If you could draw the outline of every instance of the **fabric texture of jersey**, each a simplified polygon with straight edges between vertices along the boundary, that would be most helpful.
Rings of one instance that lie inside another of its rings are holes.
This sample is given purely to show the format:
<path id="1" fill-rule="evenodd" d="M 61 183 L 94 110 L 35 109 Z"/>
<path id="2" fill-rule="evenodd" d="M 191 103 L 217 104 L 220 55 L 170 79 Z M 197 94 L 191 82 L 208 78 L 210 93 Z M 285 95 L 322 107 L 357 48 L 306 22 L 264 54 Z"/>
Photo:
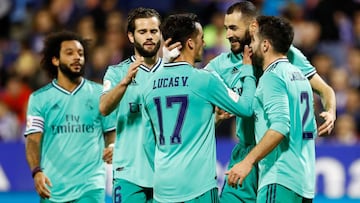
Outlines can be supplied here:
<path id="1" fill-rule="evenodd" d="M 254 100 L 255 122 L 255 129 L 256 141 L 259 142 L 269 128 L 283 134 L 284 138 L 278 146 L 259 162 L 259 189 L 267 185 L 275 183 L 285 186 L 300 195 L 307 198 L 313 198 L 315 190 L 315 145 L 314 140 L 317 133 L 313 105 L 313 93 L 309 82 L 303 74 L 286 59 L 279 59 L 268 66 L 259 81 Z"/>
<path id="2" fill-rule="evenodd" d="M 153 162 L 155 143 L 153 139 L 148 139 L 153 136 L 150 120 L 143 118 L 143 102 L 140 93 L 143 89 L 145 83 L 153 72 L 162 66 L 162 60 L 160 57 L 151 70 L 145 66 L 141 65 L 138 70 L 136 76 L 128 87 L 119 104 L 116 109 L 117 115 L 116 138 L 113 161 L 113 172 L 114 178 L 120 178 L 136 184 L 143 187 L 153 187 Z M 106 93 L 116 86 L 126 75 L 131 64 L 135 61 L 135 57 L 133 56 L 119 64 L 109 67 L 104 77 L 104 86 L 103 93 Z"/>
<path id="3" fill-rule="evenodd" d="M 31 136 L 32 133 L 43 132 L 41 150 L 41 161 L 40 166 L 52 183 L 50 200 L 55 201 L 64 202 L 76 199 L 86 192 L 91 190 L 105 188 L 105 167 L 102 157 L 104 146 L 104 140 L 103 133 L 108 132 L 115 129 L 114 116 L 102 117 L 98 109 L 99 103 L 99 98 L 101 94 L 101 85 L 82 78 L 81 82 L 73 92 L 69 92 L 58 85 L 56 80 L 36 91 L 30 96 L 27 113 L 27 123 L 25 136 Z"/>
<path id="4" fill-rule="evenodd" d="M 217 183 L 216 178 L 216 160 L 214 114 L 214 106 L 217 106 L 227 111 L 240 116 L 249 116 L 253 113 L 252 108 L 242 104 L 247 104 L 253 100 L 255 85 L 255 79 L 252 72 L 252 68 L 250 65 L 239 77 L 245 81 L 243 87 L 247 89 L 241 97 L 226 87 L 226 85 L 216 76 L 205 70 L 199 70 L 184 62 L 176 62 L 172 63 L 164 64 L 164 68 L 158 70 L 150 79 L 144 90 L 144 95 L 146 114 L 150 117 L 156 136 L 155 163 L 154 188 L 154 200 L 161 202 L 183 202 L 194 198 L 215 187 Z"/>

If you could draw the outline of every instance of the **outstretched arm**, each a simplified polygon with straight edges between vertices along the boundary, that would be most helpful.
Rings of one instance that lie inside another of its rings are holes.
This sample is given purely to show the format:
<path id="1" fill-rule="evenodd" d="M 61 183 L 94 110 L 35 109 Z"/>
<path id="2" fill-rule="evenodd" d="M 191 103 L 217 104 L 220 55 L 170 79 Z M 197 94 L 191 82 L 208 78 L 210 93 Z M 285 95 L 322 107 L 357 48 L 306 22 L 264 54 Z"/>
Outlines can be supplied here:
<path id="1" fill-rule="evenodd" d="M 336 119 L 336 100 L 334 90 L 317 74 L 316 74 L 310 79 L 310 83 L 314 92 L 315 92 L 321 97 L 322 103 L 325 109 L 325 111 L 320 113 L 320 116 L 325 120 L 318 129 L 318 132 L 319 136 L 327 134 L 330 134 L 334 127 L 334 123 Z"/>

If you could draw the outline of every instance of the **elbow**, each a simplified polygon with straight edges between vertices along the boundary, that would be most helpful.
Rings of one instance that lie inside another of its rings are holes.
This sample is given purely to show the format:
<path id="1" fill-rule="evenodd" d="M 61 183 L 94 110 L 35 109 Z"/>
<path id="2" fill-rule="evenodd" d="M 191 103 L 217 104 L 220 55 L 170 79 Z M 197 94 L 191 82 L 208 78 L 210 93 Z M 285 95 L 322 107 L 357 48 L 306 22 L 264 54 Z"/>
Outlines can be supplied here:
<path id="1" fill-rule="evenodd" d="M 102 116 L 105 116 L 109 115 L 110 112 L 108 111 L 107 110 L 104 106 L 104 104 L 103 106 L 100 102 L 99 109 L 99 110 Z"/>

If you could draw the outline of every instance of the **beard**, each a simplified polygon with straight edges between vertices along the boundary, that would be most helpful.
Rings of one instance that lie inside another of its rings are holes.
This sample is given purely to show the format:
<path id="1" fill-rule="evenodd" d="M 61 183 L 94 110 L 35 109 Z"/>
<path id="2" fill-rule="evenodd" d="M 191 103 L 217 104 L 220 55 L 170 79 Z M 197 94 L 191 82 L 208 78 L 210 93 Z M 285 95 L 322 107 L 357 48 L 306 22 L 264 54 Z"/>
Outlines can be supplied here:
<path id="1" fill-rule="evenodd" d="M 156 55 L 160 47 L 161 43 L 159 40 L 159 42 L 155 44 L 155 48 L 153 50 L 149 51 L 145 50 L 141 44 L 135 41 L 134 44 L 135 49 L 138 51 L 141 56 L 146 57 L 152 57 Z"/>
<path id="2" fill-rule="evenodd" d="M 231 51 L 235 54 L 238 54 L 243 52 L 244 50 L 245 45 L 250 45 L 251 41 L 251 38 L 249 30 L 247 29 L 245 32 L 245 34 L 243 38 L 235 37 L 233 37 L 229 38 L 229 41 L 236 41 L 241 45 L 238 47 L 231 47 Z"/>
<path id="3" fill-rule="evenodd" d="M 67 77 L 71 80 L 73 80 L 78 78 L 84 75 L 84 65 L 81 65 L 81 68 L 79 72 L 73 72 L 70 68 L 70 67 L 65 64 L 61 63 L 60 62 L 59 67 L 60 71 Z"/>
<path id="4" fill-rule="evenodd" d="M 254 68 L 254 74 L 257 80 L 258 82 L 258 80 L 261 76 L 263 74 L 264 58 L 259 52 L 260 51 L 255 51 L 257 52 L 254 52 L 252 56 L 251 56 L 253 68 Z"/>

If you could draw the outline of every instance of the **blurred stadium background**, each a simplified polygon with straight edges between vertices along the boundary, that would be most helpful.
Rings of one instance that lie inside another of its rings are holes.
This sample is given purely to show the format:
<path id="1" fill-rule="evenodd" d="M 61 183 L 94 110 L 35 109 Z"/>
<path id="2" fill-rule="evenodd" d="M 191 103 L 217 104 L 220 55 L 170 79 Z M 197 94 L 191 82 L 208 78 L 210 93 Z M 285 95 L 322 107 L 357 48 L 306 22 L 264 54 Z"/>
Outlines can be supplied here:
<path id="1" fill-rule="evenodd" d="M 0 0 L 0 7 L 0 199 L 0 203 L 38 202 L 38 198 L 34 190 L 30 172 L 25 159 L 23 130 L 24 132 L 27 99 L 32 92 L 50 81 L 39 67 L 40 53 L 44 36 L 51 32 L 66 29 L 72 30 L 92 40 L 92 48 L 86 69 L 86 77 L 100 83 L 108 65 L 118 63 L 131 55 L 133 50 L 128 41 L 125 31 L 127 13 L 133 8 L 140 6 L 154 8 L 163 16 L 176 12 L 186 11 L 195 13 L 199 16 L 204 27 L 206 45 L 204 61 L 198 64 L 199 68 L 203 67 L 208 61 L 221 52 L 230 50 L 223 27 L 224 11 L 236 0 L 83 0 Z M 283 16 L 289 19 L 294 27 L 295 32 L 294 45 L 302 51 L 316 68 L 319 75 L 335 89 L 337 101 L 337 119 L 334 131 L 329 136 L 317 138 L 317 194 L 315 202 L 360 202 L 360 196 L 360 47 L 360 0 L 252 0 L 262 14 Z M 234 144 L 234 120 L 230 119 L 222 124 L 217 130 L 218 142 L 218 170 L 220 187 L 231 149 Z M 322 111 L 320 98 L 316 97 L 316 114 Z M 111 202 L 109 196 L 106 201 Z"/>

